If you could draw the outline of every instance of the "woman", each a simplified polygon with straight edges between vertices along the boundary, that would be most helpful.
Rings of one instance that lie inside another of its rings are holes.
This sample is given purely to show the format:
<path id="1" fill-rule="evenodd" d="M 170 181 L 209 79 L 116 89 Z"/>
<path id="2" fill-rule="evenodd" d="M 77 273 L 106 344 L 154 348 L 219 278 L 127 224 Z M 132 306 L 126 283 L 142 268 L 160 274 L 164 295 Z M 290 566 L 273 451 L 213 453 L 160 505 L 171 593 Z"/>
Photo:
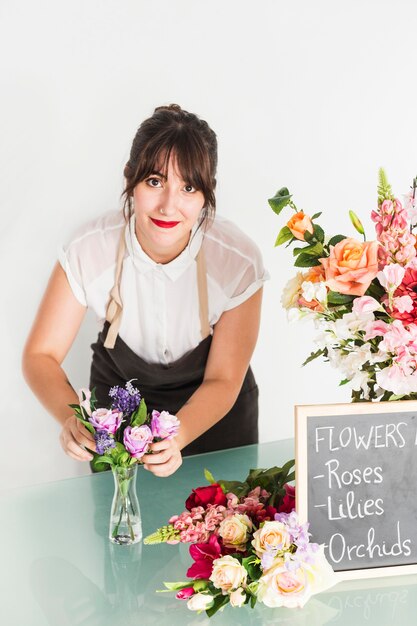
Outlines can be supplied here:
<path id="1" fill-rule="evenodd" d="M 204 121 L 175 105 L 157 108 L 152 116 L 143 122 L 136 134 L 125 170 L 124 211 L 113 212 L 83 227 L 62 252 L 60 259 L 53 272 L 23 354 L 23 368 L 27 382 L 43 404 L 62 425 L 60 441 L 65 452 L 76 460 L 90 461 L 95 447 L 92 436 L 75 417 L 68 405 L 79 400 L 60 366 L 76 336 L 88 306 L 94 310 L 103 327 L 93 348 L 90 388 L 94 387 L 100 404 L 107 407 L 109 387 L 134 379 L 150 409 L 168 410 L 179 417 L 181 425 L 177 438 L 152 444 L 152 454 L 143 456 L 144 466 L 158 476 L 168 476 L 180 466 L 183 455 L 257 442 L 257 388 L 249 363 L 258 335 L 263 281 L 266 277 L 259 251 L 250 239 L 231 223 L 214 215 L 217 154 L 216 136 Z"/>

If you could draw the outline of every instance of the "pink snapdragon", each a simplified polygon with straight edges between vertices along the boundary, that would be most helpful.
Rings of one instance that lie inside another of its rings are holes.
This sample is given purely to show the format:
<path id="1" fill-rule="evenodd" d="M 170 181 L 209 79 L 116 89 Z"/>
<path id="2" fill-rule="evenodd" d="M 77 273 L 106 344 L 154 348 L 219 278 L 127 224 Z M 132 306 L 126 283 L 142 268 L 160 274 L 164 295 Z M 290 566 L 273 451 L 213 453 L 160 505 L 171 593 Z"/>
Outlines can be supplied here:
<path id="1" fill-rule="evenodd" d="M 377 211 L 372 211 L 371 216 L 376 225 L 376 229 L 377 237 L 381 245 L 380 254 L 380 261 L 381 265 L 395 263 L 405 266 L 416 256 L 416 251 L 415 246 L 416 240 L 414 236 L 410 233 L 407 220 L 407 212 L 402 206 L 399 200 L 384 200 Z"/>
<path id="2" fill-rule="evenodd" d="M 92 412 L 89 422 L 93 425 L 96 430 L 100 431 L 104 431 L 110 434 L 115 434 L 119 427 L 122 421 L 123 416 L 122 412 L 114 409 L 112 410 L 110 409 L 100 408 Z"/>
<path id="3" fill-rule="evenodd" d="M 373 312 L 381 309 L 381 306 L 379 302 L 373 298 L 369 296 L 362 296 L 354 299 L 352 306 L 352 310 L 355 315 L 360 316 L 366 313 L 373 313 Z"/>

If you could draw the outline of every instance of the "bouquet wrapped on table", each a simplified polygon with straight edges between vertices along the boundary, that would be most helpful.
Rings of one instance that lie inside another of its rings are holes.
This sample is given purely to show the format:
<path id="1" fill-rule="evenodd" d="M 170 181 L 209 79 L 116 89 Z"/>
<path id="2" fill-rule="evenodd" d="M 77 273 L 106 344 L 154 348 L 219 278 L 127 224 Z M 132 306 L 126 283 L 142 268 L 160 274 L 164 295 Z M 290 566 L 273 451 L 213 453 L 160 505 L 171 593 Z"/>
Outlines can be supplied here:
<path id="1" fill-rule="evenodd" d="M 176 592 L 177 599 L 187 600 L 189 610 L 205 611 L 209 617 L 228 604 L 236 608 L 248 604 L 253 608 L 258 600 L 269 607 L 302 607 L 313 594 L 327 589 L 335 583 L 334 574 L 323 553 L 323 546 L 309 542 L 308 524 L 300 524 L 295 509 L 295 489 L 288 482 L 294 479 L 293 460 L 281 467 L 251 470 L 244 482 L 221 480 L 217 482 L 206 469 L 205 474 L 211 485 L 195 488 L 186 500 L 184 513 L 171 517 L 168 524 L 145 538 L 144 544 L 190 542 L 189 552 L 194 562 L 187 571 L 188 581 L 164 583 L 168 591 Z"/>
<path id="2" fill-rule="evenodd" d="M 282 304 L 288 311 L 289 319 L 312 318 L 319 332 L 315 340 L 317 348 L 307 359 L 304 364 L 322 356 L 342 372 L 341 385 L 347 385 L 352 389 L 352 401 L 417 399 L 417 268 L 415 228 L 417 224 L 416 178 L 403 204 L 394 196 L 383 169 L 379 170 L 378 203 L 370 216 L 376 227 L 376 239 L 367 241 L 362 223 L 353 211 L 349 212 L 353 226 L 363 237 L 363 242 L 339 233 L 328 238 L 317 221 L 321 213 L 310 216 L 297 209 L 287 188 L 280 189 L 268 202 L 278 216 L 285 207 L 291 208 L 295 213 L 280 230 L 275 245 L 298 244 L 293 249 L 294 265 L 301 270 L 287 283 L 282 296 Z"/>

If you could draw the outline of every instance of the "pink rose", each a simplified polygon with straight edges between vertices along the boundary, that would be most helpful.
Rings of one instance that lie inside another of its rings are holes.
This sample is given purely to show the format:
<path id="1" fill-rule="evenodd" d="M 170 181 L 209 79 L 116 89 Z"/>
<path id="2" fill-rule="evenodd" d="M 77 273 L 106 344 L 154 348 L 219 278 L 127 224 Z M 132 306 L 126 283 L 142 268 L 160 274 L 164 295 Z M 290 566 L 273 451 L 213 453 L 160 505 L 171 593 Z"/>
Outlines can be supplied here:
<path id="1" fill-rule="evenodd" d="M 101 408 L 92 412 L 89 422 L 93 425 L 96 430 L 104 431 L 110 434 L 114 434 L 117 430 L 121 424 L 123 415 L 122 412 L 115 410 Z"/>
<path id="2" fill-rule="evenodd" d="M 152 433 L 155 438 L 166 439 L 171 439 L 177 434 L 179 429 L 180 423 L 178 419 L 175 415 L 171 415 L 168 411 L 164 411 L 160 412 L 153 409 L 152 414 L 151 427 Z"/>
<path id="3" fill-rule="evenodd" d="M 126 448 L 130 453 L 132 457 L 139 459 L 147 452 L 149 445 L 153 440 L 153 436 L 150 428 L 146 425 L 132 427 L 128 426 L 124 432 L 124 444 Z"/>
<path id="4" fill-rule="evenodd" d="M 352 238 L 346 238 L 338 243 L 334 246 L 330 246 L 330 257 L 319 259 L 325 271 L 326 283 L 330 289 L 341 294 L 363 296 L 372 281 L 378 273 L 378 263 L 377 254 L 379 245 L 377 241 L 367 242 L 360 242 Z"/>

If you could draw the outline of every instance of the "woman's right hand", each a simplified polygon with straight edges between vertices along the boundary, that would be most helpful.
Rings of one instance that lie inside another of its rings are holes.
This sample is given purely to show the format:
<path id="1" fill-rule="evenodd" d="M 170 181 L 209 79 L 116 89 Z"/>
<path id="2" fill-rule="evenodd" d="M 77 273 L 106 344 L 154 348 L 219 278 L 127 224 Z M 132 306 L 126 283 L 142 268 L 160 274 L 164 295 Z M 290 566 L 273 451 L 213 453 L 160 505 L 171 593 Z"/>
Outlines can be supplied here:
<path id="1" fill-rule="evenodd" d="M 95 451 L 96 447 L 93 435 L 85 427 L 73 414 L 64 422 L 60 436 L 60 443 L 65 453 L 77 461 L 91 461 L 93 457 L 89 450 Z M 88 447 L 88 450 L 83 449 Z"/>

